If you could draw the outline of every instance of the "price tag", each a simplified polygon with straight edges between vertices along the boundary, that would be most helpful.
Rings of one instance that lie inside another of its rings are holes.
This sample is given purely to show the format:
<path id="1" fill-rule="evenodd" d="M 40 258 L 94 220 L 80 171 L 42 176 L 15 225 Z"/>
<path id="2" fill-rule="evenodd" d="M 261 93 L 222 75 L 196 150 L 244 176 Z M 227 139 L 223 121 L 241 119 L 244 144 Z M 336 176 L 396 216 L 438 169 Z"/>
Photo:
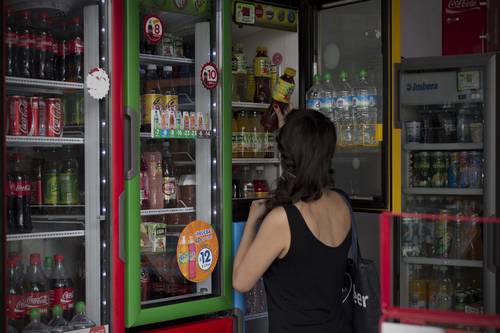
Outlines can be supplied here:
<path id="1" fill-rule="evenodd" d="M 209 62 L 209 63 L 204 64 L 201 70 L 200 77 L 202 83 L 205 88 L 210 90 L 215 88 L 217 86 L 218 82 L 219 79 L 217 66 L 213 63 Z"/>
<path id="2" fill-rule="evenodd" d="M 145 37 L 149 43 L 156 44 L 160 41 L 163 35 L 164 28 L 162 22 L 160 18 L 154 15 L 150 15 L 146 17 L 145 17 L 143 26 L 144 34 Z"/>
<path id="3" fill-rule="evenodd" d="M 182 231 L 177 244 L 177 261 L 179 269 L 183 276 L 188 280 L 194 282 L 200 282 L 205 280 L 210 277 L 217 263 L 219 254 L 219 246 L 217 236 L 214 230 L 210 224 L 204 221 L 196 220 L 187 225 Z"/>

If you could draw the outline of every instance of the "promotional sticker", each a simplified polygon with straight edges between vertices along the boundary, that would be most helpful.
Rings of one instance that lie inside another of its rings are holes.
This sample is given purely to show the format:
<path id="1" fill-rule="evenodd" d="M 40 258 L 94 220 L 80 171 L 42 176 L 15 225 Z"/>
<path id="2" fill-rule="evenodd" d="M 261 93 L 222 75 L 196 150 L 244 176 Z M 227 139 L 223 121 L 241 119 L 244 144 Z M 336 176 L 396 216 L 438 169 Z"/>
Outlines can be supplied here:
<path id="1" fill-rule="evenodd" d="M 104 70 L 100 68 L 91 69 L 86 78 L 86 86 L 89 94 L 95 99 L 99 100 L 107 96 L 110 86 L 110 82 L 108 74 Z"/>
<path id="2" fill-rule="evenodd" d="M 217 86 L 219 77 L 218 72 L 217 66 L 213 63 L 209 62 L 211 63 L 208 63 L 204 64 L 201 70 L 200 77 L 202 83 L 205 88 L 210 90 L 215 88 Z"/>
<path id="3" fill-rule="evenodd" d="M 154 44 L 158 43 L 161 39 L 163 35 L 164 29 L 164 27 L 160 18 L 151 14 L 144 19 L 144 24 L 143 28 L 145 37 L 148 41 L 150 43 Z"/>

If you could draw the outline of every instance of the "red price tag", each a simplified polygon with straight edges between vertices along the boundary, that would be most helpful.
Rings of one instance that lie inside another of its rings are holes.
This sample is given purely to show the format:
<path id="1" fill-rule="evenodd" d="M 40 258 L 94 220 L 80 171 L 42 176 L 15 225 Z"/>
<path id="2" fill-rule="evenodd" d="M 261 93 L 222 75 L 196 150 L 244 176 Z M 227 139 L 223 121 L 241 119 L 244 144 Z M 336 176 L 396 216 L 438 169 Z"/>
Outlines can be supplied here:
<path id="1" fill-rule="evenodd" d="M 217 66 L 213 63 L 210 62 L 203 65 L 200 75 L 200 78 L 202 83 L 205 88 L 210 90 L 215 88 L 217 86 L 219 77 L 218 75 L 218 71 Z"/>

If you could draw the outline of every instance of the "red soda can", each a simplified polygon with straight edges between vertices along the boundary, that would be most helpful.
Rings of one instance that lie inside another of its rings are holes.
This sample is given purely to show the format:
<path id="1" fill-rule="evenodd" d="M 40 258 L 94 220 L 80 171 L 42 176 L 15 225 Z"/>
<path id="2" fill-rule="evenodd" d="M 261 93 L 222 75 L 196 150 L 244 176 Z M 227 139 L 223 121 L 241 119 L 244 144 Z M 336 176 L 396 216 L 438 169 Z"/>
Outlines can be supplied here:
<path id="1" fill-rule="evenodd" d="M 58 137 L 62 136 L 62 125 L 63 115 L 62 104 L 61 99 L 57 98 L 48 98 L 44 100 L 46 104 L 47 122 L 47 137 Z"/>
<path id="2" fill-rule="evenodd" d="M 29 97 L 28 100 L 28 136 L 39 136 L 39 105 L 40 97 Z"/>
<path id="3" fill-rule="evenodd" d="M 47 134 L 47 112 L 46 103 L 44 99 L 40 97 L 39 104 L 39 119 L 38 123 L 39 127 L 38 134 L 40 136 L 46 136 Z"/>
<path id="4" fill-rule="evenodd" d="M 28 133 L 28 107 L 26 98 L 21 96 L 11 96 L 9 99 L 9 122 L 8 131 L 9 135 L 18 136 L 26 136 Z"/>

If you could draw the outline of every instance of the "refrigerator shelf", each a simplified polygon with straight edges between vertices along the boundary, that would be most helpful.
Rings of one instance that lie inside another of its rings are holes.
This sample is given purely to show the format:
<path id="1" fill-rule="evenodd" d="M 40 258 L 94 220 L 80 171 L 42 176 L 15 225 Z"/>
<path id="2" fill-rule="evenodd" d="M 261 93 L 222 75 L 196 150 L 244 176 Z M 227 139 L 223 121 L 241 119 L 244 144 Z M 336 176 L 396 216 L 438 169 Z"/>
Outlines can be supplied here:
<path id="1" fill-rule="evenodd" d="M 252 164 L 279 164 L 280 162 L 281 161 L 277 158 L 233 158 L 232 161 L 233 164 L 241 165 Z"/>
<path id="2" fill-rule="evenodd" d="M 474 196 L 479 196 L 483 195 L 483 188 L 409 188 L 404 191 L 406 195 L 407 194 L 418 195 L 460 195 L 467 196 L 465 195 Z"/>
<path id="3" fill-rule="evenodd" d="M 151 132 L 141 132 L 140 135 L 141 138 L 158 139 L 189 139 L 193 140 L 198 139 L 209 139 L 212 137 L 211 130 L 198 131 L 184 130 L 166 130 L 168 134 L 159 136 L 152 137 Z"/>
<path id="4" fill-rule="evenodd" d="M 408 151 L 420 151 L 418 150 L 429 151 L 436 150 L 441 151 L 445 151 L 449 150 L 451 151 L 455 150 L 459 151 L 470 150 L 483 150 L 483 143 L 435 143 L 427 144 L 413 143 L 411 144 L 405 144 L 404 149 Z"/>
<path id="5" fill-rule="evenodd" d="M 81 237 L 85 236 L 85 230 L 71 230 L 73 231 L 68 231 L 46 232 L 37 232 L 17 234 L 13 234 L 7 235 L 7 241 L 35 240 L 38 239 L 55 239 L 64 238 L 77 237 Z"/>
<path id="6" fill-rule="evenodd" d="M 84 83 L 72 82 L 59 81 L 47 80 L 35 79 L 20 77 L 11 77 L 7 76 L 5 79 L 5 84 L 13 86 L 19 86 L 37 88 L 49 88 L 62 89 L 83 90 L 84 88 Z"/>
<path id="7" fill-rule="evenodd" d="M 483 268 L 483 261 L 479 260 L 469 260 L 451 259 L 439 258 L 417 257 L 403 257 L 403 261 L 407 264 L 430 265 L 445 266 L 464 267 Z"/>
<path id="8" fill-rule="evenodd" d="M 6 136 L 6 140 L 7 146 L 16 147 L 21 147 L 25 146 L 30 147 L 51 147 L 63 145 L 80 145 L 84 144 L 84 138 L 70 137 L 52 137 L 30 136 Z"/>
<path id="9" fill-rule="evenodd" d="M 335 155 L 349 155 L 370 154 L 380 154 L 381 152 L 381 146 L 354 146 L 350 147 L 346 146 L 337 146 L 335 153 Z"/>
<path id="10" fill-rule="evenodd" d="M 196 293 L 191 293 L 183 295 L 174 296 L 151 300 L 143 301 L 141 301 L 141 306 L 153 305 L 155 304 L 169 302 L 180 300 L 193 298 L 196 297 L 209 295 L 209 293 L 205 292 L 198 292 Z"/>
<path id="11" fill-rule="evenodd" d="M 270 105 L 271 104 L 263 103 L 243 102 L 232 102 L 232 105 L 233 109 L 237 110 L 246 109 L 268 109 Z"/>
<path id="12" fill-rule="evenodd" d="M 186 64 L 194 64 L 194 59 L 179 57 L 161 56 L 157 55 L 145 54 L 140 54 L 140 60 L 141 64 L 150 64 L 163 65 Z"/>
<path id="13" fill-rule="evenodd" d="M 196 210 L 192 207 L 185 207 L 183 208 L 173 208 L 159 209 L 141 210 L 141 216 L 142 216 L 165 215 L 170 214 L 193 213 Z"/>
<path id="14" fill-rule="evenodd" d="M 232 200 L 235 201 L 241 201 L 248 200 L 252 201 L 255 200 L 268 199 L 271 197 L 256 197 L 240 198 L 234 198 L 233 196 Z"/>
<path id="15" fill-rule="evenodd" d="M 264 312 L 260 313 L 245 315 L 243 320 L 248 321 L 260 319 L 266 318 L 268 317 L 268 313 L 267 312 Z"/>

